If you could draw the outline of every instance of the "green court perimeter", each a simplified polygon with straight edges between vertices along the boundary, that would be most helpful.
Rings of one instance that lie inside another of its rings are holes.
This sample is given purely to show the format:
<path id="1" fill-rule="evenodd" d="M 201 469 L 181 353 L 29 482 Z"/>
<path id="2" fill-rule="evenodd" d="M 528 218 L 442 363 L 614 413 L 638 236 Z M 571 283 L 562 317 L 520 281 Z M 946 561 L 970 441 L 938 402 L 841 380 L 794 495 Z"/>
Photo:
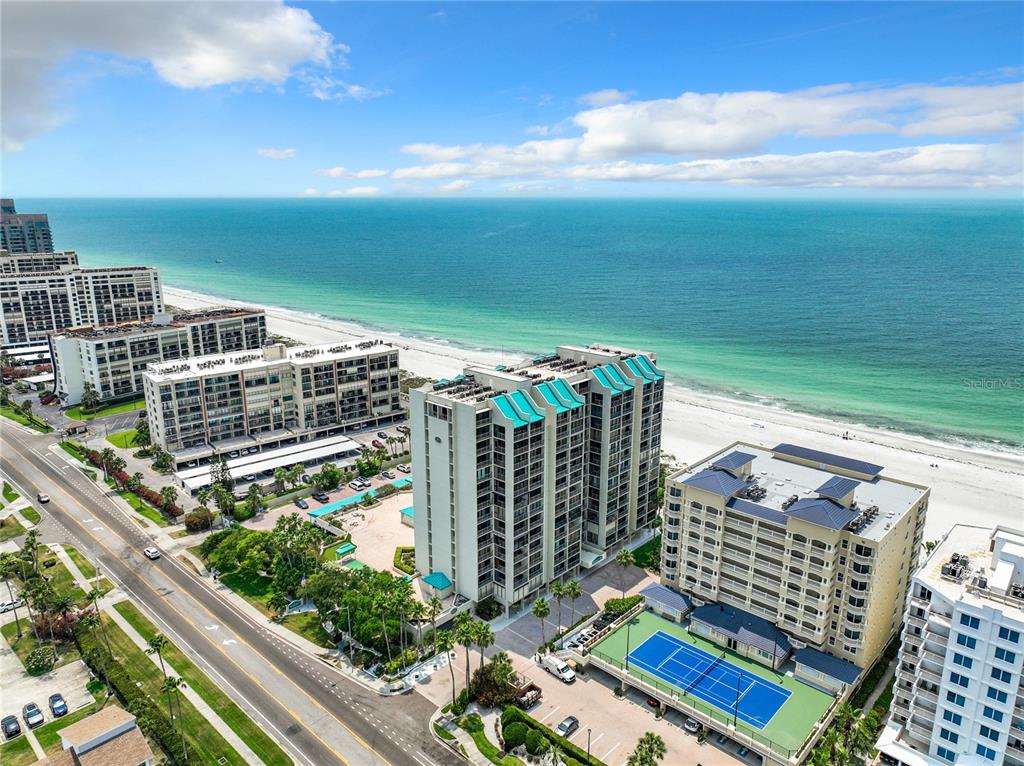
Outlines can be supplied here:
<path id="1" fill-rule="evenodd" d="M 730 651 L 726 651 L 725 660 L 748 672 L 785 688 L 792 694 L 765 727 L 760 731 L 739 720 L 736 730 L 782 753 L 799 750 L 816 724 L 834 702 L 832 696 L 792 677 L 781 675 L 762 665 Z M 718 657 L 724 648 L 692 633 L 677 624 L 645 610 L 635 617 L 629 629 L 629 651 L 633 650 L 659 630 Z M 625 624 L 593 647 L 591 656 L 612 664 L 622 670 L 627 652 L 627 633 Z M 692 707 L 724 724 L 732 725 L 733 713 L 713 706 L 703 700 L 688 695 L 680 699 L 686 703 L 681 707 Z M 668 694 L 682 695 L 682 690 L 631 665 L 628 674 Z"/>

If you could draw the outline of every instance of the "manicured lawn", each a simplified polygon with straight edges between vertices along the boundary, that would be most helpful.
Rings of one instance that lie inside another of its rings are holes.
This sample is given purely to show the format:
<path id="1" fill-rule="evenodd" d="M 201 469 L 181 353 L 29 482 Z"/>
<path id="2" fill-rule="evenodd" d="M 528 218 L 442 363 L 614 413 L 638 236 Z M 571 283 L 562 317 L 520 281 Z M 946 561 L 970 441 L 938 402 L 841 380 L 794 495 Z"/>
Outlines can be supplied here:
<path id="1" fill-rule="evenodd" d="M 19 493 L 13 489 L 13 488 L 6 480 L 3 484 L 2 494 L 5 501 L 9 503 L 15 501 L 20 497 Z"/>
<path id="2" fill-rule="evenodd" d="M 493 763 L 499 766 L 522 766 L 523 762 L 517 757 L 510 755 L 499 756 L 500 749 L 488 739 L 483 727 L 482 722 L 478 714 L 474 713 L 459 719 L 459 726 L 469 733 L 481 754 Z"/>
<path id="3" fill-rule="evenodd" d="M 245 576 L 238 573 L 231 573 L 221 577 L 220 582 L 243 597 L 267 616 L 273 616 L 273 612 L 268 608 L 267 603 L 270 597 L 272 582 L 271 578 L 259 575 Z"/>
<path id="4" fill-rule="evenodd" d="M 94 411 L 86 412 L 80 406 L 76 406 L 66 409 L 66 416 L 74 420 L 87 420 L 107 415 L 120 414 L 145 407 L 145 399 L 141 398 L 136 400 L 100 407 Z"/>
<path id="5" fill-rule="evenodd" d="M 169 522 L 159 511 L 142 500 L 135 494 L 127 490 L 123 490 L 116 493 L 129 504 L 131 508 L 145 518 L 153 522 L 159 526 L 168 526 Z"/>
<path id="6" fill-rule="evenodd" d="M 29 766 L 37 761 L 36 757 L 29 742 L 24 734 L 17 738 L 0 746 L 0 762 L 7 766 Z"/>
<path id="7" fill-rule="evenodd" d="M 228 725 L 260 758 L 268 766 L 286 766 L 293 763 L 286 753 L 228 697 L 173 644 L 164 651 L 164 659 L 185 682 L 208 704 L 213 708 Z M 158 633 L 155 627 L 138 609 L 133 603 L 125 601 L 113 606 L 147 641 Z"/>
<path id="8" fill-rule="evenodd" d="M 325 548 L 321 555 L 321 561 L 328 562 L 332 562 L 337 560 L 336 549 L 344 545 L 349 544 L 350 540 L 349 535 L 344 538 L 326 548 Z"/>
<path id="9" fill-rule="evenodd" d="M 49 646 L 49 641 L 45 640 L 41 643 L 37 642 L 27 621 L 27 612 L 19 608 L 19 615 L 21 619 L 22 635 L 20 639 L 16 637 L 17 627 L 13 621 L 0 627 L 0 631 L 21 661 L 23 665 L 29 653 L 40 646 Z M 80 656 L 73 642 L 61 646 L 55 667 L 59 667 L 78 660 Z"/>
<path id="10" fill-rule="evenodd" d="M 0 520 L 0 542 L 7 541 L 25 533 L 25 529 L 12 514 Z"/>
<path id="11" fill-rule="evenodd" d="M 87 579 L 91 579 L 95 577 L 97 573 L 93 564 L 87 559 L 73 546 L 64 544 L 63 548 L 69 557 Z"/>
<path id="12" fill-rule="evenodd" d="M 137 434 L 136 429 L 129 429 L 124 431 L 116 432 L 107 436 L 106 441 L 117 447 L 124 449 L 131 449 L 134 445 L 134 440 Z"/>
<path id="13" fill-rule="evenodd" d="M 723 659 L 749 673 L 784 688 L 792 693 L 763 729 L 755 729 L 742 721 L 738 722 L 738 730 L 762 742 L 771 741 L 773 749 L 786 751 L 799 749 L 815 725 L 830 706 L 833 698 L 828 694 L 789 676 L 781 675 L 758 663 L 727 650 Z M 696 647 L 716 657 L 722 654 L 724 648 L 690 632 L 680 625 L 648 612 L 643 612 L 633 620 L 628 633 L 629 651 L 634 650 L 659 630 Z M 620 666 L 627 653 L 627 632 L 624 625 L 595 646 L 591 655 Z M 690 696 L 685 696 L 684 708 L 688 705 L 723 722 L 732 723 L 732 713 Z M 657 688 L 682 696 L 679 688 L 649 674 L 630 663 L 629 674 Z"/>
<path id="14" fill-rule="evenodd" d="M 645 569 L 651 568 L 660 562 L 662 537 L 659 533 L 633 551 L 636 566 Z"/>
<path id="15" fill-rule="evenodd" d="M 321 626 L 319 613 L 314 611 L 288 615 L 280 623 L 297 634 L 322 647 L 333 649 L 335 646 Z"/>
<path id="16" fill-rule="evenodd" d="M 132 678 L 152 700 L 166 709 L 166 697 L 161 691 L 163 677 L 160 669 L 137 647 L 123 630 L 111 620 L 103 618 L 116 662 L 127 668 Z M 207 720 L 198 712 L 187 698 L 180 696 L 182 718 L 181 727 L 189 744 L 195 750 L 197 757 L 196 762 L 203 764 L 217 764 L 222 757 L 226 763 L 244 766 L 245 761 Z"/>
<path id="17" fill-rule="evenodd" d="M 85 459 L 83 450 L 77 445 L 67 441 L 61 441 L 59 444 L 60 448 L 76 459 L 84 462 Z"/>
<path id="18" fill-rule="evenodd" d="M 43 433 L 49 433 L 53 429 L 48 424 L 34 417 L 31 419 L 27 418 L 22 412 L 8 405 L 0 405 L 0 416 L 2 416 Z"/>
<path id="19" fill-rule="evenodd" d="M 19 513 L 29 521 L 35 524 L 39 524 L 41 520 L 41 515 L 38 510 L 31 506 L 27 506 L 19 510 Z"/>
<path id="20" fill-rule="evenodd" d="M 75 600 L 76 604 L 83 605 L 87 602 L 86 593 L 78 585 L 68 569 L 62 564 L 54 553 L 46 549 L 45 553 L 41 553 L 39 557 L 39 571 L 49 578 L 49 584 L 57 594 L 70 593 Z M 53 564 L 48 566 L 52 560 Z"/>

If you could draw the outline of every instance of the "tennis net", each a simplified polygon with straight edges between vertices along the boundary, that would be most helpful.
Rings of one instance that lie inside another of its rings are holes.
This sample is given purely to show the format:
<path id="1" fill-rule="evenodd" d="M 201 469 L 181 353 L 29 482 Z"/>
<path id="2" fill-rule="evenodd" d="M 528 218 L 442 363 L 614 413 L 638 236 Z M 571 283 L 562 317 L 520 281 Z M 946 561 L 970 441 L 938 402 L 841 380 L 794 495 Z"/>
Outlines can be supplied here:
<path id="1" fill-rule="evenodd" d="M 684 690 L 684 693 L 688 693 L 699 684 L 701 680 L 707 676 L 721 661 L 725 656 L 727 652 L 724 652 L 716 658 L 708 666 L 705 670 L 701 672 L 695 680 L 687 685 Z"/>

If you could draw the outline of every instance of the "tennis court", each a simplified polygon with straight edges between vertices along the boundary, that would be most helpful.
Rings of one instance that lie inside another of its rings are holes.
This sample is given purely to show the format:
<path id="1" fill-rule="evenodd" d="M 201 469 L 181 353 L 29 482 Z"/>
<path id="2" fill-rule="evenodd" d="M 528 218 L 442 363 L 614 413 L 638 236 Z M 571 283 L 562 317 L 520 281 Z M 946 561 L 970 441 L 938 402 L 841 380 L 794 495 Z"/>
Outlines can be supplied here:
<path id="1" fill-rule="evenodd" d="M 658 630 L 628 654 L 629 663 L 677 687 L 683 692 L 699 698 L 731 714 L 758 729 L 763 729 L 792 694 L 787 689 L 745 671 L 725 659 L 725 651 L 716 656 Z"/>

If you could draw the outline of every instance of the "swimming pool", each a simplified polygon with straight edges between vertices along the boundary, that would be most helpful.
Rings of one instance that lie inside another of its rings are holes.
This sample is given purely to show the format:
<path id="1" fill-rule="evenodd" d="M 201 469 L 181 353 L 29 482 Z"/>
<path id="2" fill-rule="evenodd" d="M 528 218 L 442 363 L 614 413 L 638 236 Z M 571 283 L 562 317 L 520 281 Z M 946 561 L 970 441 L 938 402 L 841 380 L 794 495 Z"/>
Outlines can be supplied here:
<path id="1" fill-rule="evenodd" d="M 308 511 L 308 515 L 313 518 L 319 518 L 337 511 L 350 505 L 358 504 L 367 496 L 376 497 L 376 490 L 370 489 L 347 498 L 342 499 L 329 504 L 315 510 Z M 412 485 L 410 478 L 400 478 L 389 483 L 400 490 Z"/>

